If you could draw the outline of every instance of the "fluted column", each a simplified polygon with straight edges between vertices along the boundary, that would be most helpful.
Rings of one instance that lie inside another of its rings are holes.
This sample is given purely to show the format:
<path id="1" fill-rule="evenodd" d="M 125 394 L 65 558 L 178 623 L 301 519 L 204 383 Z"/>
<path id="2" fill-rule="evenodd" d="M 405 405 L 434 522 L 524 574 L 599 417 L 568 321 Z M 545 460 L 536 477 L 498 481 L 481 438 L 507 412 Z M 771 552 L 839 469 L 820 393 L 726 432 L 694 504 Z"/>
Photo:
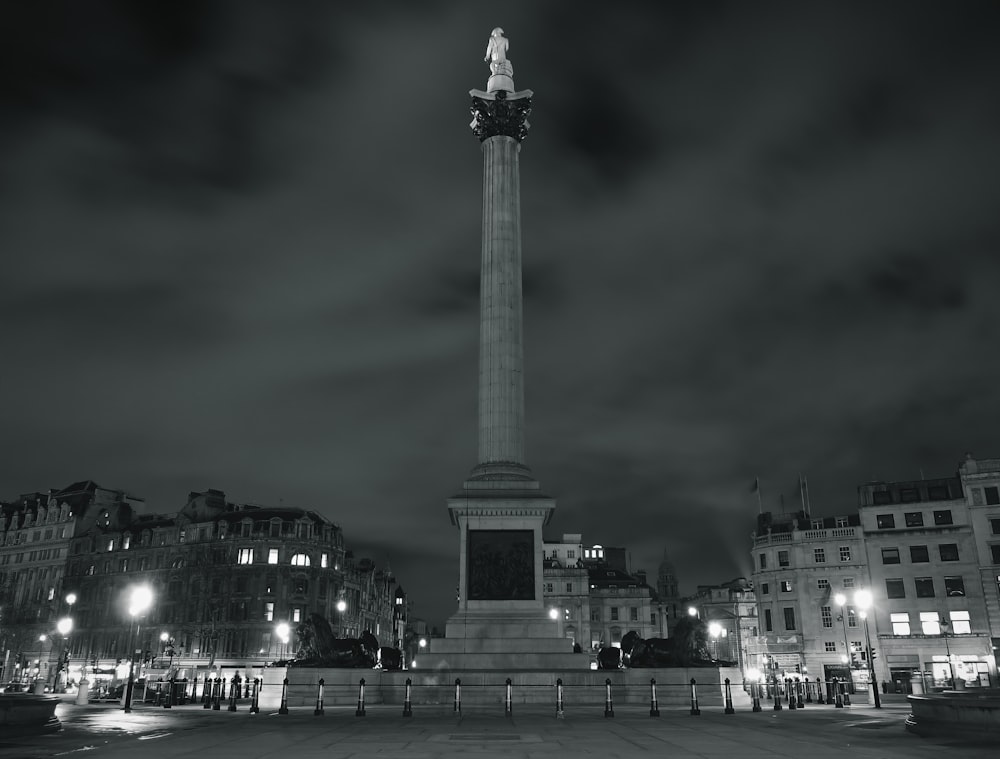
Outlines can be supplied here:
<path id="1" fill-rule="evenodd" d="M 523 330 L 518 153 L 521 145 L 512 137 L 500 135 L 482 141 L 484 159 L 482 248 L 480 300 L 479 421 L 479 460 L 480 464 L 501 463 L 524 464 L 524 425 Z"/>

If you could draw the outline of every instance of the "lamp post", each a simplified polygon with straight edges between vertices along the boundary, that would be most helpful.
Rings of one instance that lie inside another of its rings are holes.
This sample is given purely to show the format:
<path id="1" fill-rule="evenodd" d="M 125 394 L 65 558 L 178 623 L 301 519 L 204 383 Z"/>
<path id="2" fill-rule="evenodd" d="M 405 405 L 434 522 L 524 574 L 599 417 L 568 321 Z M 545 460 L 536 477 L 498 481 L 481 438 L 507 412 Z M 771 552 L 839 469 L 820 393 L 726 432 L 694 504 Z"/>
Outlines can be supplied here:
<path id="1" fill-rule="evenodd" d="M 284 622 L 281 622 L 276 625 L 275 630 L 276 634 L 281 642 L 282 646 L 281 651 L 281 660 L 284 660 L 286 655 L 286 647 L 289 641 L 290 633 L 290 628 L 288 624 Z"/>
<path id="2" fill-rule="evenodd" d="M 347 606 L 346 601 L 341 596 L 336 604 L 336 609 L 338 613 L 338 637 L 343 637 L 343 616 Z"/>
<path id="3" fill-rule="evenodd" d="M 714 621 L 709 623 L 708 628 L 709 635 L 712 639 L 714 652 L 713 658 L 718 661 L 719 657 L 719 638 L 724 637 L 726 632 L 720 623 Z"/>
<path id="4" fill-rule="evenodd" d="M 146 612 L 151 605 L 153 596 L 150 588 L 146 585 L 134 586 L 130 592 L 128 612 L 130 617 L 129 630 L 129 671 L 124 700 L 123 712 L 131 713 L 131 703 L 134 685 L 135 643 L 138 633 L 138 624 L 136 617 Z M 135 627 L 135 639 L 133 635 L 133 627 Z"/>
<path id="5" fill-rule="evenodd" d="M 57 622 L 57 630 L 60 634 L 62 641 L 62 646 L 63 650 L 59 654 L 53 679 L 52 688 L 52 692 L 65 692 L 65 686 L 59 691 L 59 676 L 64 664 L 68 675 L 69 649 L 67 639 L 73 627 L 73 621 L 71 617 L 64 617 Z"/>
<path id="6" fill-rule="evenodd" d="M 869 677 L 874 697 L 874 704 L 875 708 L 881 708 L 879 692 L 876 681 L 873 659 L 873 652 L 870 635 L 867 610 L 872 607 L 872 597 L 870 591 L 862 589 L 856 592 L 854 598 L 856 606 L 860 609 L 860 613 L 864 623 L 866 646 L 867 651 L 866 655 L 868 663 L 869 673 Z"/>
<path id="7" fill-rule="evenodd" d="M 952 657 L 950 653 L 950 647 L 948 641 L 948 630 L 950 623 L 946 620 L 940 618 L 939 625 L 945 644 L 950 676 L 950 684 L 953 690 L 956 686 L 955 674 Z"/>
<path id="8" fill-rule="evenodd" d="M 163 648 L 163 654 L 169 657 L 168 674 L 172 669 L 172 661 L 175 654 L 175 641 L 169 633 L 165 631 L 161 633 L 160 638 Z"/>

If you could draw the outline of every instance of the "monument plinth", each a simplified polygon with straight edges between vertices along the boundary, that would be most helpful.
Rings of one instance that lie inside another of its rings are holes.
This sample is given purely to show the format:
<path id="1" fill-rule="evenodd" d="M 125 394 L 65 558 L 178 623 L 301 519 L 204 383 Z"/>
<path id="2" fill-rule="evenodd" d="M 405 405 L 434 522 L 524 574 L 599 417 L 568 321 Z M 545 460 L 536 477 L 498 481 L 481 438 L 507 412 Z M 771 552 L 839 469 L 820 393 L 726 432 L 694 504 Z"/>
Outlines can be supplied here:
<path id="1" fill-rule="evenodd" d="M 484 160 L 480 308 L 480 340 L 478 414 L 479 461 L 457 495 L 447 500 L 450 518 L 460 531 L 459 609 L 446 623 L 446 638 L 431 640 L 430 657 L 432 667 L 454 669 L 544 669 L 589 668 L 589 658 L 572 653 L 572 641 L 561 636 L 561 620 L 551 620 L 543 602 L 543 526 L 549 522 L 556 502 L 543 492 L 525 462 L 523 348 L 519 162 L 520 143 L 527 134 L 532 92 L 514 90 L 512 65 L 506 57 L 508 42 L 499 27 L 491 35 L 486 54 L 491 72 L 486 91 L 471 89 L 472 130 L 481 143 Z"/>

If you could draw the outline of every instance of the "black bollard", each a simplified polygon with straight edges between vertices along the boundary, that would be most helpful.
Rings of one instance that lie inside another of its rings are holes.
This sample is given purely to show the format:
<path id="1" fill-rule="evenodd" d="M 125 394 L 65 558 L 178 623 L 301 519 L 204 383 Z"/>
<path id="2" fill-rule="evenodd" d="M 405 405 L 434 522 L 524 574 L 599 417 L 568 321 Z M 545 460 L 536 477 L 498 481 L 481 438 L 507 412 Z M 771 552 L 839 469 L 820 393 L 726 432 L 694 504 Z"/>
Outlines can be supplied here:
<path id="1" fill-rule="evenodd" d="M 320 678 L 318 682 L 317 697 L 316 705 L 314 711 L 314 716 L 320 716 L 324 714 L 323 699 L 325 682 L 324 678 Z"/>
<path id="2" fill-rule="evenodd" d="M 287 692 L 288 688 L 288 679 L 285 677 L 282 684 L 282 690 L 280 704 L 278 714 L 285 715 L 289 713 L 288 706 Z"/>
<path id="3" fill-rule="evenodd" d="M 614 718 L 614 713 L 612 695 L 611 682 L 610 678 L 606 678 L 606 699 L 604 716 L 607 718 Z"/>
<path id="4" fill-rule="evenodd" d="M 774 699 L 773 711 L 778 711 L 782 710 L 781 700 L 781 696 L 780 692 L 778 688 L 778 680 L 775 674 L 773 681 Z"/>
<path id="5" fill-rule="evenodd" d="M 835 708 L 844 708 L 844 701 L 841 690 L 840 685 L 838 678 L 834 677 L 832 681 L 835 694 Z"/>
<path id="6" fill-rule="evenodd" d="M 696 682 L 695 678 L 691 678 L 690 682 L 691 694 L 691 706 L 690 713 L 692 716 L 696 716 L 700 715 L 700 709 L 698 705 L 697 690 Z"/>
<path id="7" fill-rule="evenodd" d="M 168 682 L 168 690 L 167 697 L 164 702 L 163 707 L 168 709 L 172 708 L 172 704 L 174 695 L 175 684 L 175 680 L 172 676 Z"/>
<path id="8" fill-rule="evenodd" d="M 850 693 L 850 687 L 846 681 L 840 681 L 840 685 L 843 692 L 843 700 L 844 706 L 851 706 Z M 853 685 L 853 678 L 852 681 Z"/>
<path id="9" fill-rule="evenodd" d="M 564 719 L 563 700 L 563 682 L 561 678 L 558 678 L 556 682 L 556 713 L 557 719 Z"/>
<path id="10" fill-rule="evenodd" d="M 251 698 L 251 703 L 249 711 L 251 714 L 255 714 L 259 712 L 259 682 L 258 678 L 253 678 L 253 686 Z"/>
<path id="11" fill-rule="evenodd" d="M 365 678 L 361 678 L 359 684 L 359 691 L 358 704 L 356 712 L 356 717 L 362 717 L 366 716 L 365 703 Z"/>
<path id="12" fill-rule="evenodd" d="M 251 694 L 251 680 L 248 676 L 245 680 L 245 689 L 244 698 L 249 698 Z"/>
<path id="13" fill-rule="evenodd" d="M 724 714 L 734 714 L 735 712 L 732 699 L 731 690 L 731 683 L 730 678 L 725 678 L 724 684 L 725 688 L 725 703 Z"/>
<path id="14" fill-rule="evenodd" d="M 762 711 L 760 700 L 760 691 L 762 686 L 758 683 L 751 683 L 752 712 L 756 713 Z"/>
<path id="15" fill-rule="evenodd" d="M 508 717 L 512 717 L 512 680 L 508 677 L 505 683 L 505 715 Z"/>
<path id="16" fill-rule="evenodd" d="M 211 686 L 208 673 L 206 673 L 203 685 L 202 699 L 203 709 L 211 709 Z"/>
<path id="17" fill-rule="evenodd" d="M 235 675 L 230 681 L 230 691 L 228 711 L 233 712 L 237 711 L 236 701 L 239 693 L 239 685 L 238 676 Z"/>
<path id="18" fill-rule="evenodd" d="M 651 690 L 651 696 L 650 717 L 660 717 L 660 712 L 658 708 L 658 704 L 656 692 L 656 683 L 655 678 L 651 678 L 650 682 Z"/>
<path id="19" fill-rule="evenodd" d="M 790 678 L 785 678 L 785 692 L 789 710 L 797 710 L 797 705 L 794 690 L 794 681 Z"/>
<path id="20" fill-rule="evenodd" d="M 461 682 L 460 678 L 456 678 L 455 683 L 454 708 L 454 712 L 460 714 L 461 712 Z"/>
<path id="21" fill-rule="evenodd" d="M 810 680 L 806 676 L 805 681 L 806 703 L 812 703 L 813 701 L 812 696 L 812 692 L 810 688 Z"/>
<path id="22" fill-rule="evenodd" d="M 403 712 L 403 717 L 412 717 L 412 713 L 411 692 L 412 682 L 411 678 L 407 678 L 405 685 L 405 692 Z"/>
<path id="23" fill-rule="evenodd" d="M 804 704 L 802 694 L 804 687 L 802 681 L 796 681 L 795 685 L 797 704 L 798 709 L 804 709 Z"/>
<path id="24" fill-rule="evenodd" d="M 825 683 L 817 677 L 816 682 L 816 703 L 821 705 L 825 705 L 826 701 L 824 697 Z"/>

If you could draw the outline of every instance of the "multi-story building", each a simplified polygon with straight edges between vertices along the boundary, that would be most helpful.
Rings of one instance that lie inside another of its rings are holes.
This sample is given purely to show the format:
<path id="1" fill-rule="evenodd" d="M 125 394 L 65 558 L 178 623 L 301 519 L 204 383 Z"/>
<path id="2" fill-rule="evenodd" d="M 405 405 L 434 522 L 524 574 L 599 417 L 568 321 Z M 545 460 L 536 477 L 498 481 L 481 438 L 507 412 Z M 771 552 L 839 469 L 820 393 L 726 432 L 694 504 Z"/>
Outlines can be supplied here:
<path id="1" fill-rule="evenodd" d="M 980 581 L 982 586 L 994 656 L 1000 649 L 1000 459 L 976 460 L 970 454 L 958 469 L 963 484 L 978 557 Z"/>
<path id="2" fill-rule="evenodd" d="M 869 566 L 872 607 L 868 620 L 868 631 L 876 657 L 876 677 L 907 688 L 914 673 L 923 672 L 924 683 L 942 685 L 954 679 L 987 686 L 996 673 L 990 637 L 990 627 L 980 570 L 980 560 L 970 510 L 960 477 L 900 482 L 864 484 L 858 488 L 860 512 Z"/>
<path id="3" fill-rule="evenodd" d="M 756 599 L 752 584 L 746 578 L 740 577 L 719 585 L 699 585 L 696 594 L 690 600 L 690 604 L 708 628 L 710 652 L 714 659 L 731 662 L 745 672 L 747 656 L 746 650 L 747 641 L 756 640 L 759 634 Z"/>
<path id="4" fill-rule="evenodd" d="M 122 504 L 139 504 L 141 500 L 122 491 L 102 488 L 92 481 L 82 481 L 59 490 L 21 495 L 14 503 L 0 504 L 0 656 L 0 682 L 40 679 L 45 682 L 54 681 L 58 664 L 64 657 L 66 637 L 57 630 L 58 620 L 70 615 L 75 598 L 62 590 L 69 543 L 74 534 L 96 523 L 106 511 Z"/>
<path id="5" fill-rule="evenodd" d="M 853 602 L 853 593 L 869 583 L 863 535 L 858 514 L 829 517 L 814 517 L 803 511 L 792 513 L 763 513 L 758 516 L 757 529 L 753 536 L 753 567 L 752 582 L 758 606 L 759 635 L 746 637 L 747 666 L 780 678 L 794 674 L 816 677 L 850 679 L 853 647 L 860 649 L 863 637 L 858 614 Z"/>
<path id="6" fill-rule="evenodd" d="M 47 681 L 47 674 L 68 661 L 69 677 L 78 677 L 84 667 L 107 678 L 120 677 L 130 652 L 139 651 L 141 662 L 158 667 L 168 661 L 180 668 L 253 665 L 296 655 L 295 626 L 315 613 L 329 620 L 336 635 L 355 636 L 368 629 L 383 645 L 400 646 L 406 625 L 406 599 L 390 574 L 366 558 L 355 562 L 345 550 L 341 528 L 316 512 L 294 508 L 274 508 L 228 503 L 222 490 L 191 493 L 184 508 L 173 514 L 141 514 L 138 500 L 118 491 L 108 491 L 88 482 L 2 507 L 0 533 L 0 622 L 8 666 L 7 679 Z M 131 589 L 148 585 L 154 598 L 149 608 L 130 616 L 128 606 Z M 57 616 L 71 615 L 74 625 L 67 635 L 53 635 Z"/>
<path id="7" fill-rule="evenodd" d="M 591 632 L 591 604 L 588 572 L 582 562 L 583 550 L 580 534 L 565 534 L 559 542 L 545 542 L 543 564 L 543 596 L 545 605 L 552 617 L 559 623 L 563 636 L 573 641 L 574 647 L 579 646 L 581 651 L 590 648 Z"/>

